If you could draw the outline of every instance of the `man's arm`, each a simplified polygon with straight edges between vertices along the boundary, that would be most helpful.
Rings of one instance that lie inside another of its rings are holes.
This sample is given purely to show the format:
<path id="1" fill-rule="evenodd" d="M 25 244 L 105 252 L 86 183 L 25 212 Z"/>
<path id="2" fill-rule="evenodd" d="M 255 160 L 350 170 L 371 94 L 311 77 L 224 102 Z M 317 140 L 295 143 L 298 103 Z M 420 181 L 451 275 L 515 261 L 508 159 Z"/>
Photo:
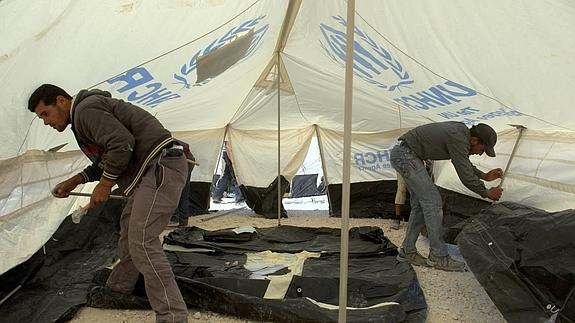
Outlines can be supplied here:
<path id="1" fill-rule="evenodd" d="M 474 167 L 469 159 L 468 151 L 467 147 L 460 143 L 454 143 L 447 146 L 452 162 L 461 181 L 467 188 L 483 197 L 488 197 L 488 192 L 485 186 L 476 172 L 477 169 Z"/>
<path id="2" fill-rule="evenodd" d="M 135 140 L 131 132 L 112 114 L 96 109 L 86 107 L 81 112 L 78 129 L 96 142 L 94 143 L 103 148 L 105 152 L 101 162 L 102 172 L 99 177 L 107 178 L 114 183 L 127 167 L 132 156 Z M 89 176 L 91 180 L 96 174 Z"/>
<path id="3" fill-rule="evenodd" d="M 98 172 L 91 168 L 92 173 L 86 173 L 91 180 L 96 180 L 93 178 L 99 174 L 99 182 L 94 189 L 90 201 L 90 208 L 105 202 L 109 197 L 112 188 L 115 184 L 118 177 L 125 171 L 132 156 L 135 140 L 131 132 L 113 115 L 107 112 L 94 108 L 87 107 L 83 109 L 79 119 L 79 129 L 95 142 L 99 146 L 104 148 L 104 154 L 102 157 L 102 161 L 97 164 L 101 170 Z"/>

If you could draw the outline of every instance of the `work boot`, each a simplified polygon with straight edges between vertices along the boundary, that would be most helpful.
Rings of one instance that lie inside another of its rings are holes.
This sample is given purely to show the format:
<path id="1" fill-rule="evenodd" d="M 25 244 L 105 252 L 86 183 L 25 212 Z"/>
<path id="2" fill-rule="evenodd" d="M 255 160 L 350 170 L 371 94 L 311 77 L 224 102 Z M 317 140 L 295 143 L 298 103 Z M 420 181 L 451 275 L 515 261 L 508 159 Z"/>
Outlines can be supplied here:
<path id="1" fill-rule="evenodd" d="M 96 308 L 119 309 L 151 309 L 151 306 L 146 298 L 124 293 L 118 292 L 104 286 L 94 286 L 88 293 L 86 297 L 88 306 Z"/>
<path id="2" fill-rule="evenodd" d="M 391 229 L 394 230 L 399 230 L 400 226 L 400 220 L 393 220 L 393 222 L 391 226 Z"/>
<path id="3" fill-rule="evenodd" d="M 427 259 L 418 252 L 417 251 L 412 253 L 405 253 L 402 247 L 398 249 L 398 254 L 396 258 L 399 262 L 408 262 L 414 265 L 427 267 L 431 267 L 430 266 Z"/>
<path id="4" fill-rule="evenodd" d="M 466 266 L 465 262 L 458 261 L 454 259 L 449 255 L 443 256 L 435 256 L 431 254 L 427 260 L 428 264 L 434 268 L 446 271 L 465 271 Z"/>
<path id="5" fill-rule="evenodd" d="M 172 216 L 168 225 L 168 227 L 187 227 L 188 225 L 188 219 L 183 219 L 177 216 Z"/>

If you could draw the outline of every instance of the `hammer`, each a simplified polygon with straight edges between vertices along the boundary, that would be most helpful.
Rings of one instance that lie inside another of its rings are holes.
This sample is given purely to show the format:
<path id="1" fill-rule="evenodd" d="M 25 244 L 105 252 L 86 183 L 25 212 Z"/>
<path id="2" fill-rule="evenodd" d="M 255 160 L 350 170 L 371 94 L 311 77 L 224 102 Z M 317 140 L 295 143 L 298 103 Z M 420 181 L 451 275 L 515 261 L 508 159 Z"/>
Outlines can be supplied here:
<path id="1" fill-rule="evenodd" d="M 512 160 L 513 160 L 519 142 L 523 132 L 523 131 L 527 128 L 521 125 L 515 125 L 511 124 L 509 125 L 519 130 L 519 132 L 514 145 L 509 159 L 506 166 L 503 174 L 501 178 L 501 181 L 497 187 L 502 187 L 505 177 L 506 176 Z"/>
<path id="2" fill-rule="evenodd" d="M 78 224 L 81 220 L 84 215 L 88 212 L 89 208 L 89 204 L 88 204 L 84 206 L 82 206 L 72 212 L 71 216 L 73 223 Z M 87 193 L 75 192 L 70 192 L 69 195 L 74 196 L 91 197 L 91 194 Z M 128 198 L 127 197 L 119 195 L 110 195 L 109 199 L 125 200 Z"/>
<path id="3" fill-rule="evenodd" d="M 69 195 L 74 196 L 91 197 L 91 194 L 87 193 L 75 192 L 70 192 Z M 109 199 L 127 200 L 127 197 L 119 195 L 109 195 Z"/>

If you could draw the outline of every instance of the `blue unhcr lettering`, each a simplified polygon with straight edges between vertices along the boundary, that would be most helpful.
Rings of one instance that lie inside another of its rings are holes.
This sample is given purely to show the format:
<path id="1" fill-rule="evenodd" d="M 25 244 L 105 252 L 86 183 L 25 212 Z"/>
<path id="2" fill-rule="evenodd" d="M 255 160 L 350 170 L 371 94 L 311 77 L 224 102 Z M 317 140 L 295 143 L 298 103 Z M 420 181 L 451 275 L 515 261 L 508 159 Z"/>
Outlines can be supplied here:
<path id="1" fill-rule="evenodd" d="M 445 83 L 433 86 L 427 90 L 417 92 L 413 94 L 395 98 L 393 100 L 413 111 L 426 110 L 446 106 L 455 103 L 461 102 L 461 100 L 455 97 L 469 97 L 474 96 L 478 93 L 472 89 L 471 89 L 452 81 L 446 81 Z"/>
<path id="2" fill-rule="evenodd" d="M 120 93 L 122 93 L 144 84 L 154 79 L 149 72 L 145 68 L 141 67 L 137 67 L 127 71 L 125 74 L 120 75 L 108 80 L 107 83 L 112 84 L 119 82 L 127 83 L 123 87 L 117 90 Z"/>
<path id="3" fill-rule="evenodd" d="M 127 101 L 140 104 L 153 108 L 163 102 L 180 97 L 181 96 L 170 91 L 159 82 L 149 83 L 154 80 L 154 78 L 149 71 L 142 67 L 138 67 L 132 69 L 121 75 L 114 77 L 106 82 L 110 84 L 113 84 L 121 82 L 126 83 L 116 91 L 123 93 L 132 90 L 127 97 Z"/>
<path id="4" fill-rule="evenodd" d="M 356 165 L 360 165 L 380 163 L 389 162 L 389 150 L 385 150 L 372 152 L 359 152 L 354 154 L 354 158 L 355 162 Z"/>

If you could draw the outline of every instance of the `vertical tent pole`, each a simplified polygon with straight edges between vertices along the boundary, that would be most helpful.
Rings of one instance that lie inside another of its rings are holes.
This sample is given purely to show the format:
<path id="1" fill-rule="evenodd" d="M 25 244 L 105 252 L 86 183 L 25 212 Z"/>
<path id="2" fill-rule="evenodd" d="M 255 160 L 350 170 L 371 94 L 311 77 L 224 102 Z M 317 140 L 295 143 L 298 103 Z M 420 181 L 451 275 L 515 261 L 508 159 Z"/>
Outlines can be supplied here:
<path id="1" fill-rule="evenodd" d="M 277 119 L 278 123 L 277 134 L 277 140 L 278 144 L 277 153 L 277 160 L 278 186 L 277 184 L 278 190 L 277 192 L 278 196 L 278 200 L 277 204 L 278 212 L 278 226 L 282 225 L 281 224 L 281 210 L 282 200 L 281 173 L 281 161 L 280 157 L 281 157 L 280 151 L 281 147 L 281 138 L 280 127 L 281 118 L 280 110 L 281 112 L 280 95 L 280 52 L 278 51 L 276 52 L 277 58 L 276 69 L 277 93 Z"/>
<path id="2" fill-rule="evenodd" d="M 342 323 L 346 322 L 347 294 L 348 266 L 349 223 L 350 187 L 351 137 L 352 106 L 353 84 L 353 68 L 354 36 L 354 26 L 355 0 L 347 0 L 347 33 L 345 82 L 344 129 L 343 166 L 342 198 L 341 231 L 340 262 L 339 309 L 338 321 Z"/>

